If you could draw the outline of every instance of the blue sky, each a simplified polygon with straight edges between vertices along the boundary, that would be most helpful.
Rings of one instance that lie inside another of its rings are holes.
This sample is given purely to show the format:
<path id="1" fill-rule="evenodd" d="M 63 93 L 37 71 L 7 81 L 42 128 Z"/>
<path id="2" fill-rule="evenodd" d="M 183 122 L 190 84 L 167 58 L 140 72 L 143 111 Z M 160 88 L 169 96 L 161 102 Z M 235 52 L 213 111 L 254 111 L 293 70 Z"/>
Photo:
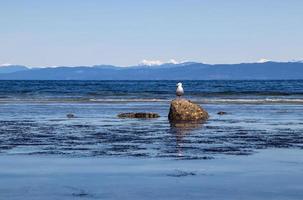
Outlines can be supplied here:
<path id="1" fill-rule="evenodd" d="M 299 0 L 209 0 L 154 0 L 150 1 L 134 0 L 52 0 L 48 1 L 32 0 L 0 0 L 0 64 L 8 63 L 34 66 L 83 65 L 110 64 L 126 66 L 137 64 L 143 60 L 166 61 L 173 59 L 177 61 L 197 61 L 207 63 L 226 63 L 253 62 L 261 59 L 278 60 L 298 60 L 303 59 L 303 1 Z"/>

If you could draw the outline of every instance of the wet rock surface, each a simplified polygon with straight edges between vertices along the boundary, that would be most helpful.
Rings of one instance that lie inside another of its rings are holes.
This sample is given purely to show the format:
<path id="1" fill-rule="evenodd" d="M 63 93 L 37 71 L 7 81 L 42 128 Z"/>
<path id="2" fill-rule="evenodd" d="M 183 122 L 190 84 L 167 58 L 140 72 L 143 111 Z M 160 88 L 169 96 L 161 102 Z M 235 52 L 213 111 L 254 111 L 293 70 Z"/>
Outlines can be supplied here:
<path id="1" fill-rule="evenodd" d="M 200 106 L 188 100 L 184 99 L 176 99 L 171 102 L 170 109 L 168 117 L 170 121 L 192 121 L 207 120 L 209 117 L 208 113 Z"/>
<path id="2" fill-rule="evenodd" d="M 160 117 L 159 114 L 155 113 L 148 113 L 140 112 L 138 113 L 122 113 L 118 114 L 118 118 L 156 118 Z"/>

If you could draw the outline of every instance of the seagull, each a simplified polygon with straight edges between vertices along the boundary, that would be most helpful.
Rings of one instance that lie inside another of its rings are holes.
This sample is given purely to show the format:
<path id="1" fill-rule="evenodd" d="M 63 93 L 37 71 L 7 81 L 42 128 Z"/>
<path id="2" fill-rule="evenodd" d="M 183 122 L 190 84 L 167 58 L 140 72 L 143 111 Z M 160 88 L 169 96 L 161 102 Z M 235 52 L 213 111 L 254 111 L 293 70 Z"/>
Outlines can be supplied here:
<path id="1" fill-rule="evenodd" d="M 184 95 L 184 91 L 182 85 L 182 83 L 180 82 L 175 86 L 177 86 L 176 93 L 177 96 L 180 97 L 183 95 Z"/>

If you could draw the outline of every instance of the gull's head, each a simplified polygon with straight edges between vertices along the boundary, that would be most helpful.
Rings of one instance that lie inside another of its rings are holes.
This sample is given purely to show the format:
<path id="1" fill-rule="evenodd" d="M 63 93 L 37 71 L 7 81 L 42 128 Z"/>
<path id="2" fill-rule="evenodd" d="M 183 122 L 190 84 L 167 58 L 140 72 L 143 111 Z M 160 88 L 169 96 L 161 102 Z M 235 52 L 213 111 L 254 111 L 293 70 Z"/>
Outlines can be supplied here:
<path id="1" fill-rule="evenodd" d="M 177 83 L 176 87 L 177 86 L 178 87 L 182 87 L 182 83 L 181 82 Z"/>

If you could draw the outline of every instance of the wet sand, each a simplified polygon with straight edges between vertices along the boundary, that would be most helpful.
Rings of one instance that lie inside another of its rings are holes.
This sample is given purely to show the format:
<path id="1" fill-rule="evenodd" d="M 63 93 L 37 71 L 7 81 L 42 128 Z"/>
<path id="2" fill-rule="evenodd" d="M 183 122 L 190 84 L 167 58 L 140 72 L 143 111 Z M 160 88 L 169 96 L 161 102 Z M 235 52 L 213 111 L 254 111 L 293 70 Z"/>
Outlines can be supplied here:
<path id="1" fill-rule="evenodd" d="M 211 160 L 181 160 L 170 158 L 118 158 L 90 157 L 84 158 L 53 155 L 0 155 L 0 199 L 8 200 L 13 199 L 28 199 L 32 200 L 49 199 L 53 200 L 60 199 L 131 199 L 219 199 L 225 200 L 232 199 L 271 199 L 275 200 L 284 199 L 290 200 L 303 198 L 303 162 L 302 151 L 295 149 L 267 149 L 248 156 L 223 155 Z"/>

